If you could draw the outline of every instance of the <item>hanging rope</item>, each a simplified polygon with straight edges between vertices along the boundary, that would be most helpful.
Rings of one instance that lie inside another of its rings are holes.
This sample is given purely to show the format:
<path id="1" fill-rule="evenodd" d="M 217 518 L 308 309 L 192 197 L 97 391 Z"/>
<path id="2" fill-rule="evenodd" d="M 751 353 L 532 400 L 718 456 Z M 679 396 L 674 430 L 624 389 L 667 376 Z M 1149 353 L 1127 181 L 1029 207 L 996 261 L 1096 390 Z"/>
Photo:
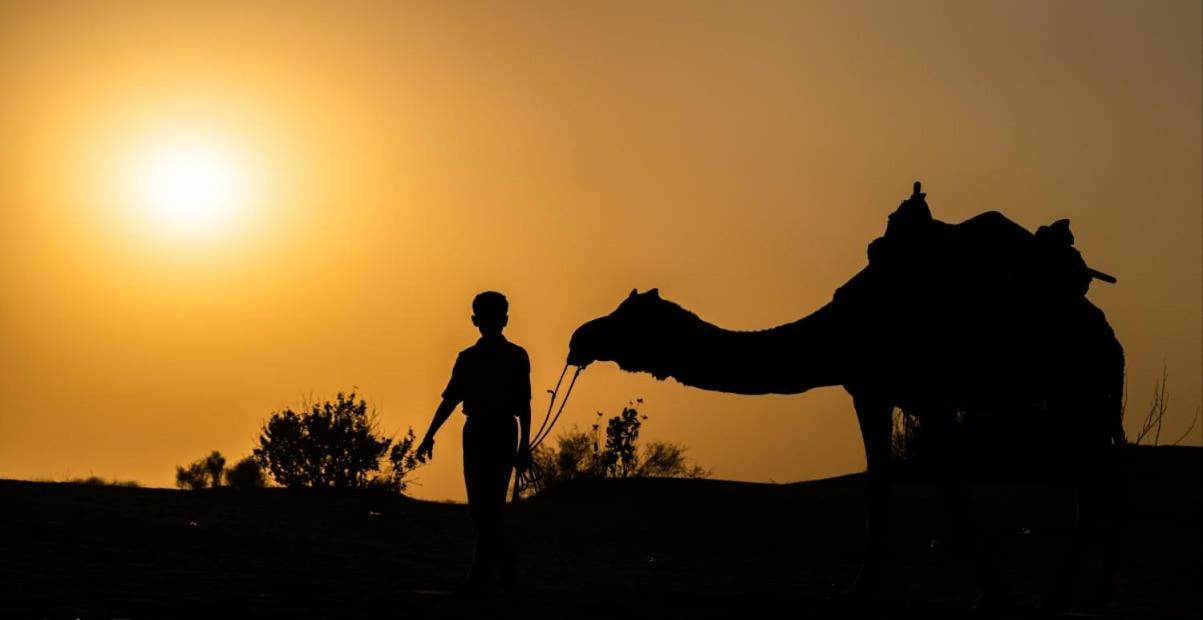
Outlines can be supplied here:
<path id="1" fill-rule="evenodd" d="M 551 397 L 545 417 L 534 437 L 530 441 L 529 447 L 531 454 L 549 436 L 564 410 L 576 382 L 584 367 L 578 365 L 566 390 L 554 417 L 550 415 L 555 406 L 563 379 L 570 364 L 566 364 L 561 373 L 554 389 L 550 390 Z M 540 490 L 542 486 L 543 472 L 533 460 L 527 468 L 516 474 L 511 501 L 517 503 L 524 489 L 531 489 Z"/>
<path id="2" fill-rule="evenodd" d="M 553 389 L 548 391 L 551 396 L 545 416 L 541 425 L 534 435 L 537 438 L 541 436 L 550 419 L 552 410 L 555 404 L 556 398 L 569 365 L 566 363 Z"/>
<path id="3" fill-rule="evenodd" d="M 560 417 L 567 403 L 577 379 L 584 368 L 578 366 L 575 371 L 555 416 L 547 427 L 545 432 L 532 441 L 531 448 L 532 450 L 537 447 L 545 439 L 550 435 L 552 429 Z"/>

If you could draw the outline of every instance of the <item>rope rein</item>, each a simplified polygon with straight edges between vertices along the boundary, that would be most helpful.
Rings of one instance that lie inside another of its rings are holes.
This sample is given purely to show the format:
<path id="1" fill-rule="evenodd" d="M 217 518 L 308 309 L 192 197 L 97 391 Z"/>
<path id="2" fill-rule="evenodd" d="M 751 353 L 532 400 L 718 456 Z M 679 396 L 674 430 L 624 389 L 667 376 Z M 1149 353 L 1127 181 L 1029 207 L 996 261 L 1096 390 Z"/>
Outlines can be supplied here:
<path id="1" fill-rule="evenodd" d="M 554 426 L 558 421 L 567 403 L 576 382 L 584 367 L 577 367 L 574 373 L 554 418 L 551 421 L 544 432 L 531 442 L 531 450 L 537 447 L 549 436 Z M 553 392 L 553 404 L 557 393 Z M 549 404 L 548 414 L 552 408 Z M 566 364 L 565 370 L 568 368 Z"/>
<path id="2" fill-rule="evenodd" d="M 531 454 L 549 436 L 564 410 L 577 379 L 583 370 L 584 366 L 577 366 L 553 418 L 552 413 L 555 406 L 564 377 L 570 365 L 566 363 L 556 383 L 555 388 L 549 391 L 551 398 L 543 421 L 535 435 L 530 441 L 529 447 Z M 516 503 L 520 498 L 523 489 L 540 489 L 542 485 L 542 471 L 533 460 L 527 468 L 516 474 L 513 489 L 511 503 Z"/>
<path id="3" fill-rule="evenodd" d="M 556 400 L 556 396 L 561 386 L 563 379 L 566 374 L 568 367 L 566 363 L 553 389 L 548 391 L 551 395 L 551 397 L 545 417 L 541 425 L 534 435 L 537 439 L 541 437 L 551 417 L 551 412 Z M 532 445 L 532 450 L 535 445 Z"/>

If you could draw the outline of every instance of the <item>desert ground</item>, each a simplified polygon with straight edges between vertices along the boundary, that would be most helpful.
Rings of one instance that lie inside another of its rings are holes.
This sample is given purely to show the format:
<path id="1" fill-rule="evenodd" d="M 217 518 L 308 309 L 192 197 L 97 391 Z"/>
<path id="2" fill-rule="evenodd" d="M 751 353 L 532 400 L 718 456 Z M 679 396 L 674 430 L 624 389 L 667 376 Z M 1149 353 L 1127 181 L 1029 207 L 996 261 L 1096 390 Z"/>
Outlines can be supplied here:
<path id="1" fill-rule="evenodd" d="M 467 597 L 450 593 L 468 570 L 472 534 L 465 506 L 366 492 L 306 492 L 281 489 L 192 491 L 0 480 L 0 617 L 69 618 L 250 617 L 254 616 L 407 618 L 480 616 L 525 618 L 702 617 L 974 617 L 972 572 L 952 541 L 934 487 L 920 480 L 902 481 L 895 490 L 889 580 L 880 597 L 871 603 L 850 603 L 838 596 L 857 574 L 864 533 L 860 475 L 789 484 L 764 484 L 710 480 L 598 480 L 569 484 L 514 506 L 508 525 L 520 552 L 520 591 Z M 1198 617 L 1203 608 L 1203 486 L 1203 448 L 1128 448 L 1127 481 L 1133 504 L 1114 601 L 1097 616 L 1120 618 Z M 1073 525 L 1073 494 L 1067 486 L 993 483 L 973 486 L 976 510 L 1014 594 L 1016 608 L 1001 617 L 1031 618 Z"/>

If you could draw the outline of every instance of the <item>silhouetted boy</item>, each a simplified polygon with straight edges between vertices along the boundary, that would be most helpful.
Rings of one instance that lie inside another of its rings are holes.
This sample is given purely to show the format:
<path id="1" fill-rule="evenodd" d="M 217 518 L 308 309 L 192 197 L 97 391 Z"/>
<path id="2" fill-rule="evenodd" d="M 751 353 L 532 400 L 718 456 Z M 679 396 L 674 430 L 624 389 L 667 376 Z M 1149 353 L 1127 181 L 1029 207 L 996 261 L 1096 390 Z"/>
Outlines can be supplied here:
<path id="1" fill-rule="evenodd" d="M 502 583 L 508 590 L 514 587 L 514 552 L 507 547 L 502 528 L 502 519 L 512 468 L 526 468 L 530 461 L 529 441 L 531 388 L 529 357 L 523 348 L 509 341 L 501 334 L 508 321 L 508 302 L 502 293 L 487 291 L 474 297 L 472 322 L 479 328 L 482 337 L 472 346 L 460 352 L 429 429 L 418 449 L 417 456 L 422 461 L 432 457 L 435 434 L 461 401 L 466 419 L 463 431 L 463 463 L 469 510 L 477 535 L 473 561 L 467 583 L 468 590 L 479 590 L 487 584 L 495 567 L 500 569 Z"/>

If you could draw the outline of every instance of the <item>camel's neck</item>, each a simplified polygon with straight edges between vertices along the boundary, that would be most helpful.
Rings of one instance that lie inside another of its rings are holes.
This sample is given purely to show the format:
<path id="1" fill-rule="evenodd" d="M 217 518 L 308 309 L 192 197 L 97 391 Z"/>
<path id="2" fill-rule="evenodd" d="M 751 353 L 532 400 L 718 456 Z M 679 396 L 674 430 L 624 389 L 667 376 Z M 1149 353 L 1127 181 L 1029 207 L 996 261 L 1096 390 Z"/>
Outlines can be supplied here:
<path id="1" fill-rule="evenodd" d="M 843 368 L 840 339 L 842 331 L 837 314 L 830 304 L 795 322 L 760 331 L 732 331 L 723 329 L 698 319 L 694 326 L 680 334 L 678 345 L 666 362 L 666 373 L 686 385 L 708 390 L 744 394 L 789 394 L 800 393 L 816 387 L 835 385 L 843 383 Z"/>

